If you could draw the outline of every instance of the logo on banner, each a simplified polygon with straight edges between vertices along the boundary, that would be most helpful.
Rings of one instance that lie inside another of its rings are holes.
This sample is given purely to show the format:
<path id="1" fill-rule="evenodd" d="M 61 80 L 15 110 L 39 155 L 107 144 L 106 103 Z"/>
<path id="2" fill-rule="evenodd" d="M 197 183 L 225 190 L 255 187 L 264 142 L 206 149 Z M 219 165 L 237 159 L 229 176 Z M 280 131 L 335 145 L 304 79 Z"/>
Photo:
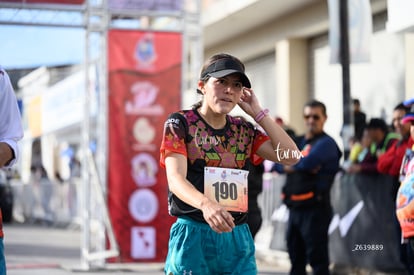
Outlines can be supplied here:
<path id="1" fill-rule="evenodd" d="M 140 69 L 153 69 L 153 64 L 155 61 L 157 57 L 155 49 L 154 37 L 152 33 L 147 33 L 143 35 L 143 37 L 139 40 L 138 41 L 135 50 L 135 58 L 137 61 L 137 67 Z"/>
<path id="2" fill-rule="evenodd" d="M 340 233 L 341 237 L 345 237 L 364 206 L 364 202 L 360 201 L 349 211 L 341 218 L 340 218 L 339 214 L 335 214 L 330 224 L 328 231 L 330 235 L 336 228 L 339 228 Z"/>
<path id="3" fill-rule="evenodd" d="M 332 234 L 338 227 L 341 237 L 345 237 L 351 227 L 354 223 L 362 209 L 364 205 L 364 201 L 360 201 L 350 210 L 341 218 L 339 214 L 335 214 L 331 221 L 328 232 Z M 288 221 L 289 215 L 289 209 L 283 203 L 279 208 L 275 209 L 271 216 L 271 220 L 280 222 L 285 223 Z"/>
<path id="4" fill-rule="evenodd" d="M 144 259 L 155 258 L 156 254 L 156 232 L 155 228 L 151 227 L 141 227 L 137 226 L 131 228 L 131 257 L 135 259 Z"/>
<path id="5" fill-rule="evenodd" d="M 158 86 L 157 86 L 152 83 L 148 81 L 143 81 L 141 82 L 136 82 L 131 86 L 130 91 L 133 95 L 132 100 L 128 100 L 125 105 L 125 110 L 127 114 L 132 114 L 137 115 L 141 114 L 154 115 L 162 115 L 164 112 L 163 108 L 158 104 L 156 103 L 157 97 L 159 90 Z"/>
<path id="6" fill-rule="evenodd" d="M 139 143 L 134 145 L 134 149 L 139 150 L 149 150 L 154 151 L 156 146 L 153 143 L 155 137 L 156 129 L 152 126 L 147 118 L 140 118 L 135 121 L 135 122 L 133 126 L 133 135 L 136 140 Z"/>
<path id="7" fill-rule="evenodd" d="M 155 218 L 158 213 L 159 208 L 158 199 L 154 192 L 148 189 L 139 189 L 134 192 L 131 196 L 129 200 L 129 209 L 130 213 L 135 220 L 139 222 L 146 223 L 151 221 Z"/>
<path id="8" fill-rule="evenodd" d="M 136 184 L 140 187 L 146 187 L 153 186 L 156 182 L 156 174 L 158 171 L 158 166 L 156 161 L 150 154 L 144 153 L 140 153 L 134 157 L 131 161 L 132 172 L 132 176 Z"/>
<path id="9" fill-rule="evenodd" d="M 221 178 L 222 180 L 226 180 L 227 177 L 226 170 L 223 170 L 222 175 L 221 173 Z"/>

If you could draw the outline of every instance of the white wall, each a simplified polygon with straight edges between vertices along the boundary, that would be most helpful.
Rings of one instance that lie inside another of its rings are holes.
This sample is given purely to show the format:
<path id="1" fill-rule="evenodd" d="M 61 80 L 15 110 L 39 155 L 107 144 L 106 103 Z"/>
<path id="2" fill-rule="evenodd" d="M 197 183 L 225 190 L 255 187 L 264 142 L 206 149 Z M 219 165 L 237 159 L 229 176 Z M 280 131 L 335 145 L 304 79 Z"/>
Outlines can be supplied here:
<path id="1" fill-rule="evenodd" d="M 380 117 L 384 115 L 387 122 L 391 124 L 391 117 L 393 108 L 400 102 L 405 100 L 405 65 L 404 36 L 401 34 L 395 34 L 384 31 L 380 31 L 373 34 L 371 49 L 371 61 L 368 63 L 351 64 L 350 70 L 351 92 L 351 97 L 360 99 L 362 109 L 367 115 L 367 119 L 374 117 Z M 342 69 L 340 65 L 336 64 L 329 64 L 329 49 L 327 45 L 315 50 L 315 64 L 314 87 L 315 97 L 323 102 L 327 105 L 329 118 L 326 124 L 326 131 L 333 136 L 342 145 L 342 141 L 339 135 L 343 122 L 342 87 Z"/>

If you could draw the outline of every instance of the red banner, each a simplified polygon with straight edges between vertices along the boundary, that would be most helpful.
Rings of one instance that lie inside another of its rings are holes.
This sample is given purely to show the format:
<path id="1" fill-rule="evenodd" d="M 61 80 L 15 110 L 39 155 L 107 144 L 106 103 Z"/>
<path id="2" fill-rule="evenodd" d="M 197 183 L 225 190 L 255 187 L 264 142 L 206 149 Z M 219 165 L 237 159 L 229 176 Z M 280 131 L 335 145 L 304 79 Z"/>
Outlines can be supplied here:
<path id="1" fill-rule="evenodd" d="M 181 35 L 176 33 L 153 33 L 125 30 L 111 30 L 108 35 L 109 55 L 109 138 L 108 204 L 109 211 L 116 238 L 120 247 L 120 262 L 157 262 L 164 261 L 168 250 L 169 230 L 174 218 L 168 215 L 167 195 L 167 182 L 164 170 L 158 167 L 159 149 L 163 132 L 163 125 L 168 114 L 180 108 L 181 95 Z"/>

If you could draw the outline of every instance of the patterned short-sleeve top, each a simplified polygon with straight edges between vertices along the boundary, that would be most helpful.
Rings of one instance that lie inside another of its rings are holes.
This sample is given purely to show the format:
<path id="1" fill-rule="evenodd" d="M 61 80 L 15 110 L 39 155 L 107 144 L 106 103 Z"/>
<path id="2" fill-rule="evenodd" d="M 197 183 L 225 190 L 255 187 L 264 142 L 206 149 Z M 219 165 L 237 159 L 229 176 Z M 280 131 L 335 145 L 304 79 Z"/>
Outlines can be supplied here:
<path id="1" fill-rule="evenodd" d="M 193 184 L 201 193 L 204 189 L 204 168 L 207 166 L 248 170 L 248 166 L 250 162 L 256 163 L 256 158 L 253 157 L 258 148 L 266 141 L 270 139 L 268 136 L 256 128 L 249 122 L 244 119 L 227 115 L 225 128 L 219 129 L 214 129 L 202 118 L 196 109 L 185 110 L 171 114 L 165 123 L 164 130 L 164 134 L 160 150 L 160 166 L 165 167 L 165 157 L 171 152 L 182 154 L 187 157 L 187 180 Z M 197 221 L 205 222 L 201 211 L 189 205 L 182 201 L 169 191 L 169 211 L 171 215 L 177 216 L 186 215 Z M 232 213 L 236 224 L 244 223 L 246 219 L 246 213 Z"/>

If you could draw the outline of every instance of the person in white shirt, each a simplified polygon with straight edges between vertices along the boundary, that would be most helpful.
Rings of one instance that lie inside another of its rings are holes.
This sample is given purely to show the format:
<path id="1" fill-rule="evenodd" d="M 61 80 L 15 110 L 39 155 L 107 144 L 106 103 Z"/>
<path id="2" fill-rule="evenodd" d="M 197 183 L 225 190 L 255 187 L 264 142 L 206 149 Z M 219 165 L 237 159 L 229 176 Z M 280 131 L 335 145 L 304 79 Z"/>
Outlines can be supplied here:
<path id="1" fill-rule="evenodd" d="M 21 122 L 21 117 L 18 106 L 16 97 L 8 75 L 4 69 L 0 67 L 0 168 L 13 166 L 18 158 L 18 147 L 17 142 L 22 139 L 23 135 L 22 123 Z M 4 254 L 3 234 L 2 225 L 2 216 L 0 210 L 0 275 L 6 275 L 6 266 Z"/>

